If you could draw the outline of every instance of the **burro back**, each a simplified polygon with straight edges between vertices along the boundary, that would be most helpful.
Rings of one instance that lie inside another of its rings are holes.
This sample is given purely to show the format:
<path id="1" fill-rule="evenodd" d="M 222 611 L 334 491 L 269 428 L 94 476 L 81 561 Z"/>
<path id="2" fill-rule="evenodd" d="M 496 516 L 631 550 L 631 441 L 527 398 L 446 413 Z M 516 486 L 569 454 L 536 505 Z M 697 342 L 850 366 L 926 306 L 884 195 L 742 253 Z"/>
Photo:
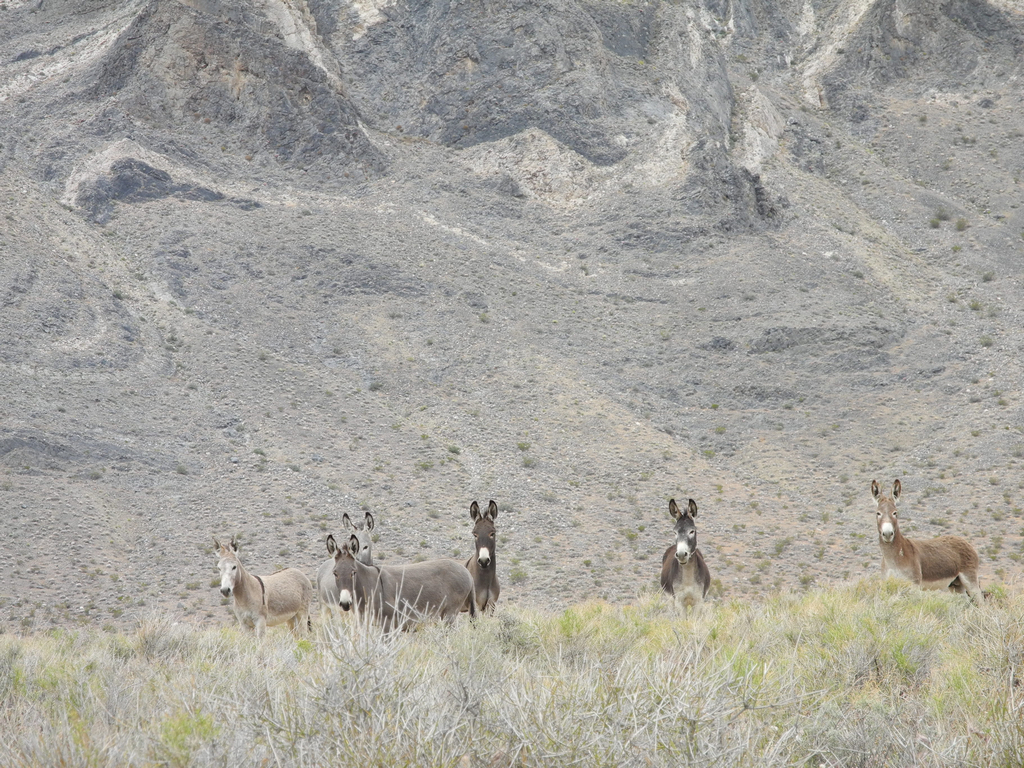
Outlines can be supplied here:
<path id="1" fill-rule="evenodd" d="M 471 575 L 462 563 L 447 558 L 396 566 L 366 565 L 355 557 L 360 543 L 354 534 L 349 540 L 346 554 L 339 552 L 336 556 L 334 573 L 339 594 L 339 606 L 344 610 L 355 609 L 388 632 L 398 629 L 406 629 L 426 620 L 441 619 L 453 623 L 467 601 L 472 600 L 469 611 L 472 618 L 476 615 L 474 582 Z"/>

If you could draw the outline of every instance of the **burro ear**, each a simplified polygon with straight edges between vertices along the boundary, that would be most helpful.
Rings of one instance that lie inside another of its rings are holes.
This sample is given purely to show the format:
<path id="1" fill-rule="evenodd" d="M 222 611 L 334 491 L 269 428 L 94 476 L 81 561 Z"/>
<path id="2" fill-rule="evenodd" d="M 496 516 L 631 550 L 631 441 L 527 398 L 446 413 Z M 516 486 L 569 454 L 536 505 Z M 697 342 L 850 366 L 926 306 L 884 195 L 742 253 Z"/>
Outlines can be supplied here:
<path id="1" fill-rule="evenodd" d="M 355 528 L 347 512 L 342 515 L 341 521 L 344 528 Z"/>
<path id="2" fill-rule="evenodd" d="M 871 492 L 876 504 L 879 502 L 881 492 L 879 484 L 874 480 L 872 480 L 871 487 Z"/>
<path id="3" fill-rule="evenodd" d="M 498 513 L 498 506 L 494 500 L 490 500 L 488 506 L 487 515 L 493 522 L 496 518 Z"/>
<path id="4" fill-rule="evenodd" d="M 480 515 L 479 507 L 478 502 L 474 500 L 471 504 L 469 512 L 472 521 L 475 522 L 479 519 Z"/>
<path id="5" fill-rule="evenodd" d="M 669 500 L 669 511 L 671 515 L 674 519 L 678 519 L 682 514 L 674 498 Z"/>
<path id="6" fill-rule="evenodd" d="M 695 500 L 689 497 L 688 501 L 687 510 L 692 519 L 697 516 L 697 506 Z"/>
<path id="7" fill-rule="evenodd" d="M 234 536 L 232 536 L 230 547 L 233 552 L 237 553 L 240 548 L 240 544 L 236 540 Z"/>
<path id="8" fill-rule="evenodd" d="M 332 534 L 328 534 L 326 541 L 326 545 L 327 549 L 329 555 L 334 556 L 338 550 L 337 544 Z"/>
<path id="9" fill-rule="evenodd" d="M 898 478 L 894 482 L 892 494 L 894 502 L 900 498 L 901 492 L 901 482 Z"/>
<path id="10" fill-rule="evenodd" d="M 359 554 L 360 544 L 359 539 L 357 535 L 353 534 L 350 538 L 348 544 L 348 548 L 350 552 L 354 555 Z"/>
<path id="11" fill-rule="evenodd" d="M 373 516 L 368 510 L 365 515 L 365 527 L 367 531 L 373 530 L 375 523 L 375 521 Z"/>

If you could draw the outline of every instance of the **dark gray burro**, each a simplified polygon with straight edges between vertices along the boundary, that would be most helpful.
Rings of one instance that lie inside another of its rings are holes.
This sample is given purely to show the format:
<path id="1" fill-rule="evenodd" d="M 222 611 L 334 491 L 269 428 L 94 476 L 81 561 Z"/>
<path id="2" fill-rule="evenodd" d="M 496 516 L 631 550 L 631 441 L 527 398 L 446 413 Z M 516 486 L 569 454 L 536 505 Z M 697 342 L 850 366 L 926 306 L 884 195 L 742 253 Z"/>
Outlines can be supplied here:
<path id="1" fill-rule="evenodd" d="M 316 578 L 317 594 L 319 599 L 321 617 L 325 618 L 338 612 L 339 607 L 336 581 L 333 574 L 336 553 L 338 548 L 333 535 L 328 535 L 326 542 L 329 557 L 319 567 Z M 352 529 L 360 541 L 358 559 L 365 564 L 373 564 L 370 532 L 374 527 L 374 518 L 370 512 L 366 512 L 364 520 L 356 522 L 351 520 L 347 512 L 342 517 L 343 527 Z"/>
<path id="2" fill-rule="evenodd" d="M 975 549 L 966 538 L 955 536 L 941 536 L 928 540 L 909 539 L 900 533 L 897 516 L 896 503 L 901 494 L 901 481 L 896 479 L 890 496 L 885 495 L 876 481 L 872 480 L 871 491 L 877 507 L 876 520 L 882 557 L 882 576 L 893 574 L 908 579 L 923 589 L 947 589 L 952 592 L 967 593 L 979 604 L 984 600 L 978 576 L 979 557 Z"/>
<path id="3" fill-rule="evenodd" d="M 451 625 L 468 601 L 470 617 L 476 617 L 476 604 L 473 578 L 461 562 L 447 559 L 434 560 L 398 566 L 367 565 L 356 559 L 360 545 L 358 536 L 352 534 L 346 547 L 337 547 L 334 571 L 339 597 L 339 606 L 346 611 L 355 609 L 358 615 L 367 614 L 388 633 L 396 629 L 407 629 L 419 622 L 434 618 L 446 619 Z"/>
<path id="4" fill-rule="evenodd" d="M 688 501 L 687 510 L 680 510 L 674 498 L 669 501 L 669 510 L 675 520 L 676 543 L 668 547 L 664 553 L 661 576 L 661 584 L 664 591 L 674 597 L 676 605 L 682 603 L 685 616 L 691 607 L 703 602 L 709 589 L 711 581 L 710 572 L 697 545 L 697 539 L 694 519 L 697 514 L 697 505 L 691 497 Z"/>
<path id="5" fill-rule="evenodd" d="M 485 513 L 481 513 L 477 501 L 472 501 L 470 508 L 470 516 L 474 523 L 473 534 L 475 545 L 475 554 L 468 559 L 465 565 L 474 580 L 476 605 L 481 612 L 488 610 L 493 611 L 500 594 L 500 586 L 496 571 L 496 530 L 494 521 L 499 511 L 495 502 L 491 500 Z M 461 610 L 470 611 L 470 605 L 468 600 Z"/>

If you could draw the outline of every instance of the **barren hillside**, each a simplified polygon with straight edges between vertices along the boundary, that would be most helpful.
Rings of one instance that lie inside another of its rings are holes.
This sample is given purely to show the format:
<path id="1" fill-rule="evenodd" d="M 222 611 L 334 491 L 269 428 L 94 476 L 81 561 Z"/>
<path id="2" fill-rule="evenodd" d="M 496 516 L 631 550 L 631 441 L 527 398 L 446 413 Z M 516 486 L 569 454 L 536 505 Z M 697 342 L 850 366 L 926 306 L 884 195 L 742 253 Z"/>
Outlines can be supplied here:
<path id="1" fill-rule="evenodd" d="M 913 535 L 967 534 L 982 554 L 982 582 L 1019 588 L 1023 550 L 1024 217 L 1022 213 L 1024 8 L 1019 1 L 833 0 L 450 2 L 314 0 L 0 1 L 0 511 L 0 632 L 85 622 L 119 627 L 153 606 L 199 624 L 229 620 L 216 589 L 212 536 L 241 536 L 245 561 L 258 574 L 288 564 L 313 575 L 342 513 L 371 509 L 377 520 L 375 555 L 386 562 L 469 554 L 469 502 L 497 500 L 502 600 L 559 607 L 591 596 L 626 602 L 654 584 L 670 536 L 669 497 L 696 499 L 700 544 L 722 595 L 750 597 L 858 576 L 879 566 L 869 482 L 902 479 L 904 528 Z"/>

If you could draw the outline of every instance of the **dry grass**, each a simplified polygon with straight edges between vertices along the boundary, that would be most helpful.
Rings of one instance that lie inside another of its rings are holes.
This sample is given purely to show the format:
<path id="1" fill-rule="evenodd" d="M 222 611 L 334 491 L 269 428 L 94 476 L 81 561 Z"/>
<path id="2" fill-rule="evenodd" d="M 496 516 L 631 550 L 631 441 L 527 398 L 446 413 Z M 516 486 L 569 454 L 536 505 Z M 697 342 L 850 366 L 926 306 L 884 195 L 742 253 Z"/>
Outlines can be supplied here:
<path id="1" fill-rule="evenodd" d="M 715 602 L 687 621 L 674 614 L 659 595 L 643 595 L 630 607 L 588 602 L 561 613 L 536 613 L 508 607 L 450 631 L 438 625 L 388 639 L 339 622 L 298 643 L 283 631 L 271 631 L 262 645 L 235 630 L 201 631 L 153 617 L 129 635 L 61 631 L 27 638 L 0 636 L 0 764 L 7 766 L 322 766 L 327 765 L 436 766 L 903 765 L 1020 765 L 1024 760 L 1024 601 L 1013 595 L 978 608 L 958 596 L 918 591 L 895 581 L 873 581 L 751 603 Z"/>

